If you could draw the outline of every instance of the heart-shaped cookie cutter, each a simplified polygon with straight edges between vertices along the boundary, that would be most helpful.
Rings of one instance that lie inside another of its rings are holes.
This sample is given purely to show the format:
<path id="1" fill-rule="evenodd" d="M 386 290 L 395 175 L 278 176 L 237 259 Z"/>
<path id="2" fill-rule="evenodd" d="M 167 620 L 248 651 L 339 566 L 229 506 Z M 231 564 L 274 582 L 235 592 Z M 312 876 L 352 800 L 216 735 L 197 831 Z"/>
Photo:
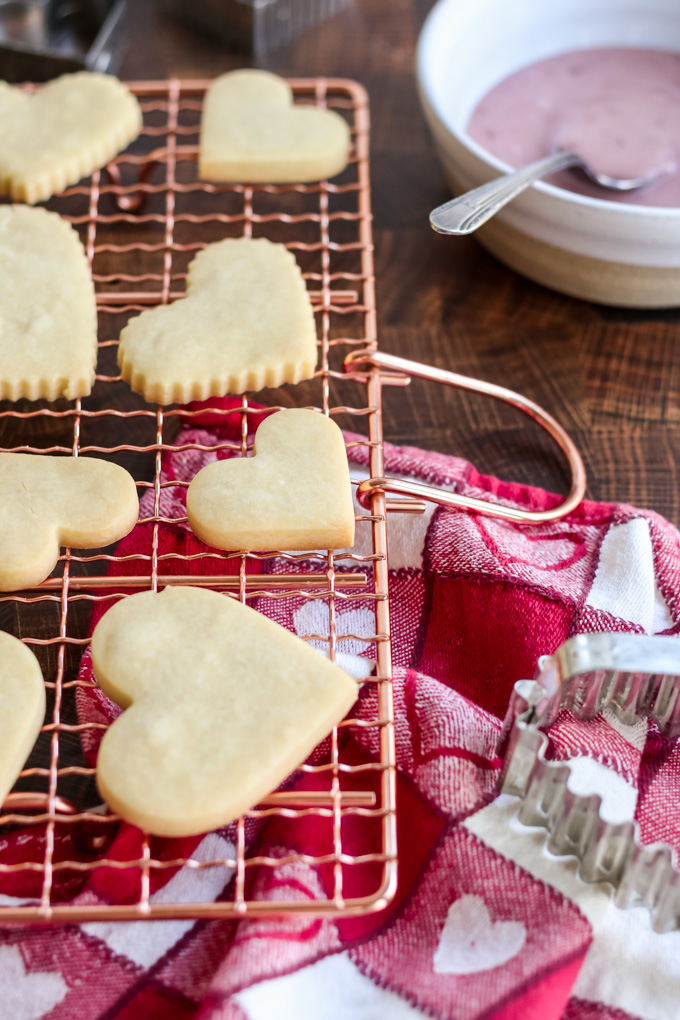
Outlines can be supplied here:
<path id="1" fill-rule="evenodd" d="M 541 657 L 535 680 L 516 682 L 497 749 L 504 761 L 500 779 L 500 791 L 522 798 L 517 818 L 527 826 L 542 826 L 548 831 L 547 848 L 555 855 L 573 855 L 579 859 L 579 876 L 588 883 L 607 882 L 613 887 L 615 904 L 622 908 L 645 906 L 650 912 L 654 931 L 661 933 L 680 929 L 680 875 L 675 849 L 664 843 L 642 844 L 636 822 L 611 823 L 602 818 L 600 795 L 581 796 L 569 789 L 570 767 L 565 763 L 546 760 L 549 728 L 565 710 L 581 720 L 590 720 L 607 708 L 624 724 L 631 725 L 642 719 L 654 719 L 662 735 L 671 739 L 680 736 L 680 640 L 672 637 L 649 637 L 632 634 L 597 633 L 577 636 L 563 643 L 552 656 Z"/>

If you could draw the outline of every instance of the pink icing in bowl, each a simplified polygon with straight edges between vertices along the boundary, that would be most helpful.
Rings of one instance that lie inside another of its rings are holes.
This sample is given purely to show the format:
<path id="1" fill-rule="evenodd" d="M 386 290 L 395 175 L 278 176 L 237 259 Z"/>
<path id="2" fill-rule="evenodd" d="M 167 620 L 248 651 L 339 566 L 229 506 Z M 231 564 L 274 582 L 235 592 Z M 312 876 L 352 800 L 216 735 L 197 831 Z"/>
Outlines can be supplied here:
<path id="1" fill-rule="evenodd" d="M 596 198 L 655 206 L 680 207 L 680 54 L 630 47 L 588 49 L 573 51 L 530 64 L 500 81 L 476 105 L 467 124 L 467 133 L 490 152 L 517 168 L 550 154 L 555 149 L 580 154 L 594 173 L 618 179 L 642 178 L 651 180 L 650 186 L 626 193 L 600 188 L 579 171 L 565 170 L 548 178 L 554 185 Z"/>
<path id="2" fill-rule="evenodd" d="M 511 5 L 505 0 L 438 0 L 422 29 L 417 56 L 417 76 L 421 101 L 447 180 L 455 194 L 475 187 L 513 168 L 469 136 L 465 128 L 475 106 L 494 85 L 520 68 L 571 50 L 627 46 L 680 52 L 680 8 L 676 0 L 550 0 L 519 0 Z M 530 278 L 568 294 L 605 303 L 635 307 L 666 307 L 680 305 L 680 208 L 611 201 L 565 190 L 541 181 L 515 200 L 474 236 L 500 259 Z M 441 244 L 463 243 L 455 238 L 442 238 Z M 424 205 L 423 221 L 431 210 Z"/>

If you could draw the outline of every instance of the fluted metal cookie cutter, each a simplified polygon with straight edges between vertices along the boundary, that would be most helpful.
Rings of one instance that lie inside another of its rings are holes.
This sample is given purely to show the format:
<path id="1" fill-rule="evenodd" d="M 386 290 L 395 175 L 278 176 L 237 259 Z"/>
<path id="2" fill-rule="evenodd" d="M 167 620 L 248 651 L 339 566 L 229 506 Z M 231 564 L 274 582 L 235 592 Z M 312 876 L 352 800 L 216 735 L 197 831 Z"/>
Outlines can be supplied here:
<path id="1" fill-rule="evenodd" d="M 650 912 L 654 931 L 661 933 L 680 929 L 680 873 L 674 848 L 666 844 L 642 845 L 635 821 L 614 824 L 602 818 L 600 795 L 580 796 L 568 788 L 570 770 L 567 764 L 547 760 L 548 732 L 560 712 L 568 711 L 581 720 L 592 719 L 607 708 L 625 725 L 647 718 L 655 720 L 663 736 L 673 739 L 680 736 L 680 639 L 672 637 L 647 637 L 638 635 L 597 633 L 577 636 L 563 643 L 552 656 L 541 657 L 535 680 L 516 682 L 497 750 L 504 761 L 501 776 L 501 791 L 523 799 L 517 816 L 524 825 L 544 827 L 548 831 L 547 848 L 555 855 L 574 855 L 580 860 L 579 875 L 586 882 L 607 882 L 613 887 L 615 904 L 622 908 L 645 906 Z"/>

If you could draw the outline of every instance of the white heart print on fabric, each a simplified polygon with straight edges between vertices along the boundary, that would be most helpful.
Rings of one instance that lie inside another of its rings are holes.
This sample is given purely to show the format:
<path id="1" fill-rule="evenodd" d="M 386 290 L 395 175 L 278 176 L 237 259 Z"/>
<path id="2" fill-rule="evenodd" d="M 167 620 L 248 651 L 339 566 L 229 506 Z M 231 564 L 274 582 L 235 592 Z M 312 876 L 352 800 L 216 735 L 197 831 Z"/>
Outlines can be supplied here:
<path id="1" fill-rule="evenodd" d="M 526 939 L 526 928 L 520 921 L 500 921 L 492 922 L 485 901 L 477 895 L 465 895 L 451 903 L 433 960 L 433 971 L 438 974 L 468 975 L 495 968 L 514 958 L 523 947 Z"/>
<path id="2" fill-rule="evenodd" d="M 11 1017 L 15 1020 L 37 1020 L 53 1010 L 68 994 L 68 987 L 60 972 L 37 972 L 27 973 L 19 947 L 15 945 L 0 946 L 0 985 L 2 989 L 4 1016 Z"/>
<path id="3" fill-rule="evenodd" d="M 370 675 L 375 664 L 373 660 L 361 655 L 371 644 L 351 637 L 337 642 L 336 663 L 358 681 Z M 314 633 L 326 638 L 330 633 L 328 606 L 319 600 L 309 600 L 293 613 L 293 621 L 296 632 L 301 638 Z M 376 633 L 376 620 L 372 611 L 364 608 L 354 608 L 348 611 L 336 614 L 336 632 L 339 637 L 352 634 L 368 638 Z M 308 644 L 327 655 L 329 647 L 328 641 L 312 639 Z"/>

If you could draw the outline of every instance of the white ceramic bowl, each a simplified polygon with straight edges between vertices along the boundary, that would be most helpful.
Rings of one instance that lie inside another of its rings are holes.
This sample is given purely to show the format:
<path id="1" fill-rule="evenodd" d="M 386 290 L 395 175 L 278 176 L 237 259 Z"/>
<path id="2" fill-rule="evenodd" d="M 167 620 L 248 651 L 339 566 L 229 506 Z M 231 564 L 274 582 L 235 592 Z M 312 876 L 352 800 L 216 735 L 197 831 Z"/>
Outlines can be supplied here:
<path id="1" fill-rule="evenodd" d="M 475 104 L 492 86 L 512 72 L 535 61 L 575 49 L 606 46 L 633 46 L 680 51 L 680 0 L 438 0 L 422 30 L 417 52 L 417 73 L 421 99 L 448 181 L 455 193 L 466 191 L 511 169 L 467 135 L 464 127 Z M 680 305 L 680 210 L 611 202 L 582 196 L 540 181 L 525 192 L 477 233 L 480 241 L 501 260 L 532 279 L 566 293 L 604 303 L 637 307 L 667 307 Z"/>

